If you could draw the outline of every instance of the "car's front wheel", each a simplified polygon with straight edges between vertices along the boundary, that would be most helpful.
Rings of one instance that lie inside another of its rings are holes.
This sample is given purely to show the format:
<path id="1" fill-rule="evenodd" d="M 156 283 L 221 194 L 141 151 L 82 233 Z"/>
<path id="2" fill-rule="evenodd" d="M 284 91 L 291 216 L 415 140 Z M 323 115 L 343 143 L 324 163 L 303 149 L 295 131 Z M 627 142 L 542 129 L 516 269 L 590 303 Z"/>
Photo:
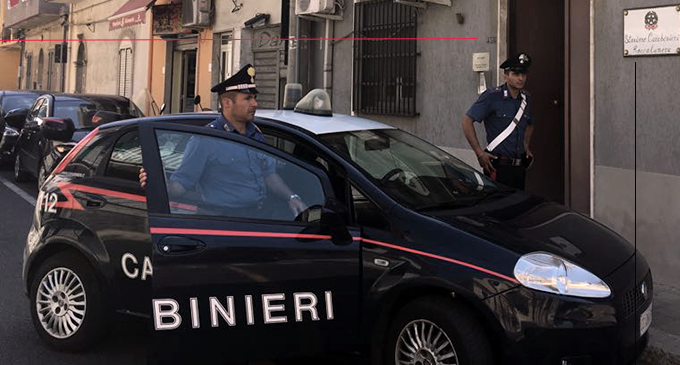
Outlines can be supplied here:
<path id="1" fill-rule="evenodd" d="M 484 330 L 471 312 L 463 304 L 448 298 L 434 296 L 415 300 L 404 307 L 397 315 L 388 334 L 384 355 L 385 363 L 391 365 L 488 365 L 493 364 L 493 354 Z"/>
<path id="2" fill-rule="evenodd" d="M 38 268 L 30 287 L 31 314 L 34 326 L 42 339 L 55 349 L 62 351 L 75 351 L 83 349 L 98 341 L 106 331 L 108 322 L 105 316 L 104 303 L 97 280 L 90 266 L 84 259 L 72 253 L 64 252 L 49 258 Z"/>

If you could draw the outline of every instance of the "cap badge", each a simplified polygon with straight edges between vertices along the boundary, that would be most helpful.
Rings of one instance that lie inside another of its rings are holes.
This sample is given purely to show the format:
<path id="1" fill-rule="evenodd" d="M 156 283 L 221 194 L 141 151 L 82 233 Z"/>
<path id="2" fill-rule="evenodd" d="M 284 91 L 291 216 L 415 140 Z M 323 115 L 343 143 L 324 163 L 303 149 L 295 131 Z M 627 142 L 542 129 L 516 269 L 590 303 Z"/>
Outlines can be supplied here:
<path id="1" fill-rule="evenodd" d="M 520 54 L 518 58 L 519 58 L 520 65 L 521 64 L 523 64 L 529 60 L 528 56 L 525 54 Z"/>
<path id="2" fill-rule="evenodd" d="M 254 77 L 256 74 L 254 67 L 250 67 L 249 69 L 248 67 L 247 73 L 251 78 L 251 83 L 254 83 Z"/>

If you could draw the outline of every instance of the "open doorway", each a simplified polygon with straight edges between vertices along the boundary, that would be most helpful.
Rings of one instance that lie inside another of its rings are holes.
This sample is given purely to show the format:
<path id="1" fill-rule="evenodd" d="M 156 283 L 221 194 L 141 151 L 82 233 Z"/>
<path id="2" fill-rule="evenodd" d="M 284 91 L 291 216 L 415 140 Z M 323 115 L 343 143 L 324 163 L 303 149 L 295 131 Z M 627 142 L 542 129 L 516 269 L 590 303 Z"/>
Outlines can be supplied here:
<path id="1" fill-rule="evenodd" d="M 175 50 L 173 54 L 173 85 L 177 85 L 180 87 L 173 87 L 171 109 L 172 113 L 185 112 L 190 112 L 194 111 L 194 105 L 196 81 L 196 61 L 197 51 L 195 47 L 193 48 L 183 45 L 179 45 Z"/>

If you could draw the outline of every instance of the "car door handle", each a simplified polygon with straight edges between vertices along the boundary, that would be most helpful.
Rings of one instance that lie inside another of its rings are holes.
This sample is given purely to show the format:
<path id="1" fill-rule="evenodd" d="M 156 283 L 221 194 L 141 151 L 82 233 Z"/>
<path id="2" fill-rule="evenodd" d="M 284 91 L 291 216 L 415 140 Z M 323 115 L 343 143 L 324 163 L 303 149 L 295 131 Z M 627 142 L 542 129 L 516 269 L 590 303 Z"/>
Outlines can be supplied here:
<path id="1" fill-rule="evenodd" d="M 106 199 L 100 196 L 79 192 L 73 194 L 78 198 L 84 200 L 87 208 L 92 208 L 94 209 L 101 208 L 108 203 Z"/>
<path id="2" fill-rule="evenodd" d="M 198 253 L 204 250 L 206 246 L 205 243 L 199 240 L 187 237 L 171 236 L 166 236 L 159 241 L 157 245 L 158 249 L 161 254 L 170 255 L 193 254 Z"/>

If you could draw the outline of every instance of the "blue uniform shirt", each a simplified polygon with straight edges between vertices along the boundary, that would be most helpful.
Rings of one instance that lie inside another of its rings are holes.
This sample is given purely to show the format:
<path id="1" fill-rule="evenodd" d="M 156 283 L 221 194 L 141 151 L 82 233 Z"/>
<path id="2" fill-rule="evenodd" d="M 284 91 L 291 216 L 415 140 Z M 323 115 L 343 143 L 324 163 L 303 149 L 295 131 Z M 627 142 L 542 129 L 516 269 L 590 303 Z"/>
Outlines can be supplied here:
<path id="1" fill-rule="evenodd" d="M 179 183 L 186 189 L 199 191 L 204 201 L 213 205 L 225 207 L 243 207 L 261 203 L 266 196 L 266 188 L 265 179 L 275 172 L 275 161 L 271 156 L 245 145 L 229 141 L 206 136 L 195 136 L 188 142 L 181 165 L 170 179 Z M 265 142 L 265 138 L 255 125 L 249 122 L 246 129 L 246 135 L 254 140 Z M 220 117 L 206 126 L 211 128 L 224 129 L 225 124 L 229 126 L 229 130 L 238 133 L 224 117 Z"/>
<path id="2" fill-rule="evenodd" d="M 480 122 L 484 122 L 487 138 L 487 144 L 491 143 L 501 132 L 505 130 L 512 121 L 518 111 L 521 102 L 520 98 L 513 99 L 508 90 L 505 84 L 501 86 L 486 90 L 471 107 L 466 114 L 475 121 Z M 492 154 L 507 156 L 514 158 L 521 158 L 524 153 L 524 136 L 527 125 L 533 125 L 534 121 L 531 117 L 530 102 L 527 98 L 527 103 L 522 117 L 517 126 L 509 136 L 499 145 L 492 152 Z M 525 92 L 524 97 L 528 97 Z"/>

